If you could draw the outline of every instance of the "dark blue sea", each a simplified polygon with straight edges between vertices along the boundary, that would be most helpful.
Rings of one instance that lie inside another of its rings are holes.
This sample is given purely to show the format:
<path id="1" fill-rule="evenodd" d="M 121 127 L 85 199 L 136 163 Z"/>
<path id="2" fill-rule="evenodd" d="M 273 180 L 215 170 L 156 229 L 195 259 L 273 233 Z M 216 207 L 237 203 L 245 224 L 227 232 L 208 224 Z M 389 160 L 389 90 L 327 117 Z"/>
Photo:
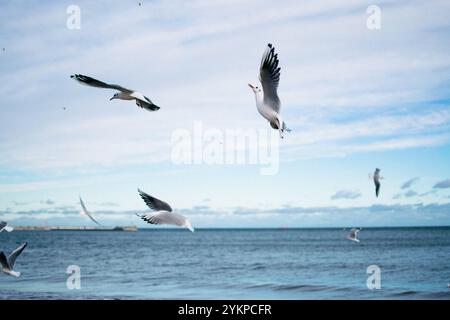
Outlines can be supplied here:
<path id="1" fill-rule="evenodd" d="M 193 234 L 185 229 L 152 229 L 133 232 L 87 231 L 15 231 L 11 233 L 0 233 L 0 249 L 8 253 L 24 241 L 28 241 L 29 245 L 17 260 L 15 269 L 23 273 L 19 279 L 0 273 L 0 299 L 450 299 L 450 228 L 366 228 L 359 233 L 360 243 L 355 243 L 345 239 L 349 230 L 335 229 L 199 229 Z M 79 265 L 81 289 L 68 289 L 66 283 L 68 276 L 65 271 L 69 265 Z M 380 289 L 368 289 L 366 282 L 369 275 L 366 268 L 370 265 L 377 265 L 380 269 Z"/>

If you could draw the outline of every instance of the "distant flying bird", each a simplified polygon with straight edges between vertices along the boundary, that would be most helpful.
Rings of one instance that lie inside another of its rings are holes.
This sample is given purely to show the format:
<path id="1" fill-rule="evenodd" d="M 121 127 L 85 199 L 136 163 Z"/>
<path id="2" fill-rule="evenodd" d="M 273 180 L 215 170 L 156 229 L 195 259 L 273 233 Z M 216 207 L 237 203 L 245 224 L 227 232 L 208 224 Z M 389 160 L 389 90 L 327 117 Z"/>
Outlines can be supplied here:
<path id="1" fill-rule="evenodd" d="M 7 222 L 1 221 L 0 222 L 0 232 L 4 231 L 11 232 L 15 229 L 13 227 L 9 227 L 7 224 Z"/>
<path id="2" fill-rule="evenodd" d="M 355 242 L 360 242 L 359 238 L 358 240 L 357 238 L 357 234 L 362 230 L 359 228 L 352 228 L 349 235 L 348 235 L 347 239 Z"/>
<path id="3" fill-rule="evenodd" d="M 0 263 L 2 267 L 2 271 L 5 273 L 15 277 L 20 277 L 21 273 L 13 270 L 17 257 L 20 255 L 27 245 L 27 242 L 26 242 L 16 249 L 15 249 L 7 258 L 2 250 L 0 253 Z"/>
<path id="4" fill-rule="evenodd" d="M 280 78 L 280 69 L 278 66 L 279 62 L 278 57 L 273 46 L 269 43 L 262 57 L 260 68 L 260 74 L 259 79 L 262 85 L 262 88 L 251 84 L 248 84 L 253 91 L 255 95 L 257 108 L 259 112 L 264 118 L 268 120 L 272 128 L 278 130 L 281 138 L 283 138 L 284 131 L 291 131 L 286 126 L 280 115 L 280 109 L 281 103 L 277 93 L 277 90 Z"/>
<path id="5" fill-rule="evenodd" d="M 377 198 L 379 195 L 380 189 L 381 183 L 380 185 L 380 180 L 384 178 L 380 176 L 380 169 L 378 168 L 376 168 L 373 176 L 373 180 L 375 185 L 375 193 Z"/>
<path id="6" fill-rule="evenodd" d="M 102 225 L 97 221 L 96 221 L 87 209 L 84 203 L 81 198 L 80 196 L 79 200 L 80 198 L 80 202 L 82 209 L 82 211 L 80 213 L 89 217 L 92 221 L 98 225 Z"/>
<path id="7" fill-rule="evenodd" d="M 122 87 L 123 86 L 112 84 L 108 84 L 90 77 L 78 74 L 70 76 L 81 83 L 89 86 L 101 88 L 114 89 L 120 91 L 120 92 L 114 94 L 110 101 L 114 99 L 131 100 L 136 100 L 136 105 L 140 107 L 149 111 L 156 111 L 161 108 L 156 105 L 148 98 L 142 94 L 136 91 Z"/>
<path id="8" fill-rule="evenodd" d="M 188 228 L 192 232 L 194 232 L 194 229 L 189 221 L 184 216 L 171 212 L 173 211 L 169 204 L 165 203 L 165 202 L 153 197 L 138 189 L 139 194 L 144 201 L 151 210 L 157 211 L 154 213 L 150 213 L 142 215 L 136 215 L 145 221 L 151 224 L 160 225 L 166 224 L 167 225 L 175 225 L 180 227 L 184 227 Z"/>

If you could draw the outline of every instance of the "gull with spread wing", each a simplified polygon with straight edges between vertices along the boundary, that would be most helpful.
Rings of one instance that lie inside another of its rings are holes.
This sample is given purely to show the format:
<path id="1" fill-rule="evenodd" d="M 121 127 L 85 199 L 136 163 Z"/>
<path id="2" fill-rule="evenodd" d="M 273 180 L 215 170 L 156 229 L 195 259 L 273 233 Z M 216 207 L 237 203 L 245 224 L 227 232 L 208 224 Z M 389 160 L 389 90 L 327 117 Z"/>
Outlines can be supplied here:
<path id="1" fill-rule="evenodd" d="M 248 84 L 255 94 L 257 109 L 262 116 L 269 121 L 271 127 L 279 131 L 280 137 L 283 138 L 284 131 L 290 131 L 282 119 L 280 113 L 280 109 L 281 103 L 277 93 L 280 77 L 280 67 L 278 67 L 279 62 L 278 57 L 273 46 L 269 43 L 262 57 L 260 68 L 260 73 L 259 77 L 262 87 L 255 86 L 251 84 Z"/>
<path id="2" fill-rule="evenodd" d="M 25 242 L 11 253 L 7 258 L 2 250 L 0 253 L 0 262 L 2 269 L 3 272 L 12 276 L 16 277 L 20 277 L 21 273 L 13 270 L 17 257 L 20 255 L 27 245 L 27 242 Z"/>
<path id="3" fill-rule="evenodd" d="M 8 226 L 7 222 L 3 221 L 0 221 L 0 232 L 4 231 L 11 232 L 15 229 L 14 228 L 9 226 Z"/>
<path id="4" fill-rule="evenodd" d="M 136 105 L 144 109 L 150 111 L 156 111 L 161 108 L 156 105 L 148 98 L 141 93 L 130 89 L 125 88 L 119 85 L 113 84 L 109 84 L 87 76 L 79 74 L 75 74 L 70 77 L 85 85 L 99 88 L 114 89 L 120 91 L 120 92 L 114 94 L 110 101 L 114 99 L 131 100 L 136 100 Z"/>
<path id="5" fill-rule="evenodd" d="M 359 238 L 358 240 L 357 238 L 357 234 L 362 230 L 359 228 L 354 228 L 352 229 L 351 229 L 350 233 L 347 238 L 349 240 L 356 242 L 360 242 Z"/>
<path id="6" fill-rule="evenodd" d="M 160 225 L 175 225 L 180 227 L 184 227 L 188 228 L 192 232 L 194 232 L 194 229 L 188 219 L 181 215 L 173 212 L 172 208 L 165 202 L 153 197 L 138 189 L 139 194 L 144 201 L 148 207 L 156 212 L 149 213 L 142 215 L 135 214 L 145 221 L 151 224 Z"/>

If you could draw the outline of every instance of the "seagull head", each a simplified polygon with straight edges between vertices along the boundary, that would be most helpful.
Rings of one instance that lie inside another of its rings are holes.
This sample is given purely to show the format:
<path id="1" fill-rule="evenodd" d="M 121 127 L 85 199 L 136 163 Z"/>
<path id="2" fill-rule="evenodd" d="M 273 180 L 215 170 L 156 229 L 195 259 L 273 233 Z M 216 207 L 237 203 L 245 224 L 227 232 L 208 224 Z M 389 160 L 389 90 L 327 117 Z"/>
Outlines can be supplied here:
<path id="1" fill-rule="evenodd" d="M 252 85 L 253 84 L 248 84 L 248 86 L 252 89 L 255 94 L 259 92 L 262 92 L 262 89 L 260 87 Z"/>
<path id="2" fill-rule="evenodd" d="M 113 97 L 110 98 L 110 101 L 114 99 L 118 99 L 119 97 L 119 93 L 115 93 L 113 96 Z"/>

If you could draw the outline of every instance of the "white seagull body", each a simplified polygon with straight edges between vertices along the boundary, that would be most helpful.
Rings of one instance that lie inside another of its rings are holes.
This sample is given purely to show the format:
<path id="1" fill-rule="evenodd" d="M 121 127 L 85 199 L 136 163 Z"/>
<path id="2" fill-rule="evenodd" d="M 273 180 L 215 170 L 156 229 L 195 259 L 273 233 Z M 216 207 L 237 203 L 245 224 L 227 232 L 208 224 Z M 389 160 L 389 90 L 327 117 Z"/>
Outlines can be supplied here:
<path id="1" fill-rule="evenodd" d="M 84 203 L 81 198 L 80 196 L 79 200 L 80 198 L 80 202 L 82 209 L 83 210 L 79 212 L 83 215 L 84 215 L 88 216 L 92 221 L 98 225 L 102 225 L 97 221 L 96 221 L 87 209 Z"/>
<path id="2" fill-rule="evenodd" d="M 14 228 L 7 225 L 7 222 L 1 221 L 0 222 L 0 232 L 4 231 L 11 232 L 15 229 Z"/>
<path id="3" fill-rule="evenodd" d="M 361 242 L 359 241 L 361 240 L 357 239 L 357 235 L 360 231 L 362 229 L 358 228 L 355 228 L 351 229 L 350 233 L 347 238 L 352 241 L 357 242 Z"/>
<path id="4" fill-rule="evenodd" d="M 176 213 L 171 212 L 173 211 L 169 204 L 165 203 L 165 202 L 153 197 L 138 189 L 138 191 L 141 197 L 150 209 L 154 210 L 155 212 L 150 213 L 142 215 L 136 215 L 145 221 L 151 224 L 160 225 L 164 224 L 167 225 L 175 225 L 180 227 L 184 227 L 188 228 L 192 232 L 194 232 L 194 229 L 188 219 L 181 215 Z"/>
<path id="5" fill-rule="evenodd" d="M 15 262 L 17 258 L 25 248 L 27 246 L 27 242 L 25 242 L 11 253 L 7 258 L 2 250 L 0 253 L 0 262 L 2 269 L 3 272 L 12 276 L 16 277 L 20 277 L 21 273 L 13 270 L 15 263 Z"/>
<path id="6" fill-rule="evenodd" d="M 85 85 L 101 88 L 114 89 L 120 91 L 113 96 L 110 101 L 114 99 L 131 100 L 136 100 L 136 105 L 140 107 L 149 111 L 156 111 L 161 108 L 156 105 L 148 98 L 141 93 L 130 89 L 125 88 L 119 85 L 112 84 L 108 84 L 93 78 L 84 75 L 76 74 L 70 77 Z"/>
<path id="7" fill-rule="evenodd" d="M 286 126 L 280 115 L 280 109 L 281 103 L 277 93 L 277 90 L 280 78 L 280 69 L 278 66 L 279 61 L 273 46 L 269 43 L 262 57 L 260 68 L 260 72 L 259 79 L 262 85 L 262 88 L 249 84 L 249 87 L 254 91 L 258 111 L 264 118 L 268 120 L 272 128 L 278 130 L 281 138 L 283 138 L 284 131 L 291 131 Z"/>

